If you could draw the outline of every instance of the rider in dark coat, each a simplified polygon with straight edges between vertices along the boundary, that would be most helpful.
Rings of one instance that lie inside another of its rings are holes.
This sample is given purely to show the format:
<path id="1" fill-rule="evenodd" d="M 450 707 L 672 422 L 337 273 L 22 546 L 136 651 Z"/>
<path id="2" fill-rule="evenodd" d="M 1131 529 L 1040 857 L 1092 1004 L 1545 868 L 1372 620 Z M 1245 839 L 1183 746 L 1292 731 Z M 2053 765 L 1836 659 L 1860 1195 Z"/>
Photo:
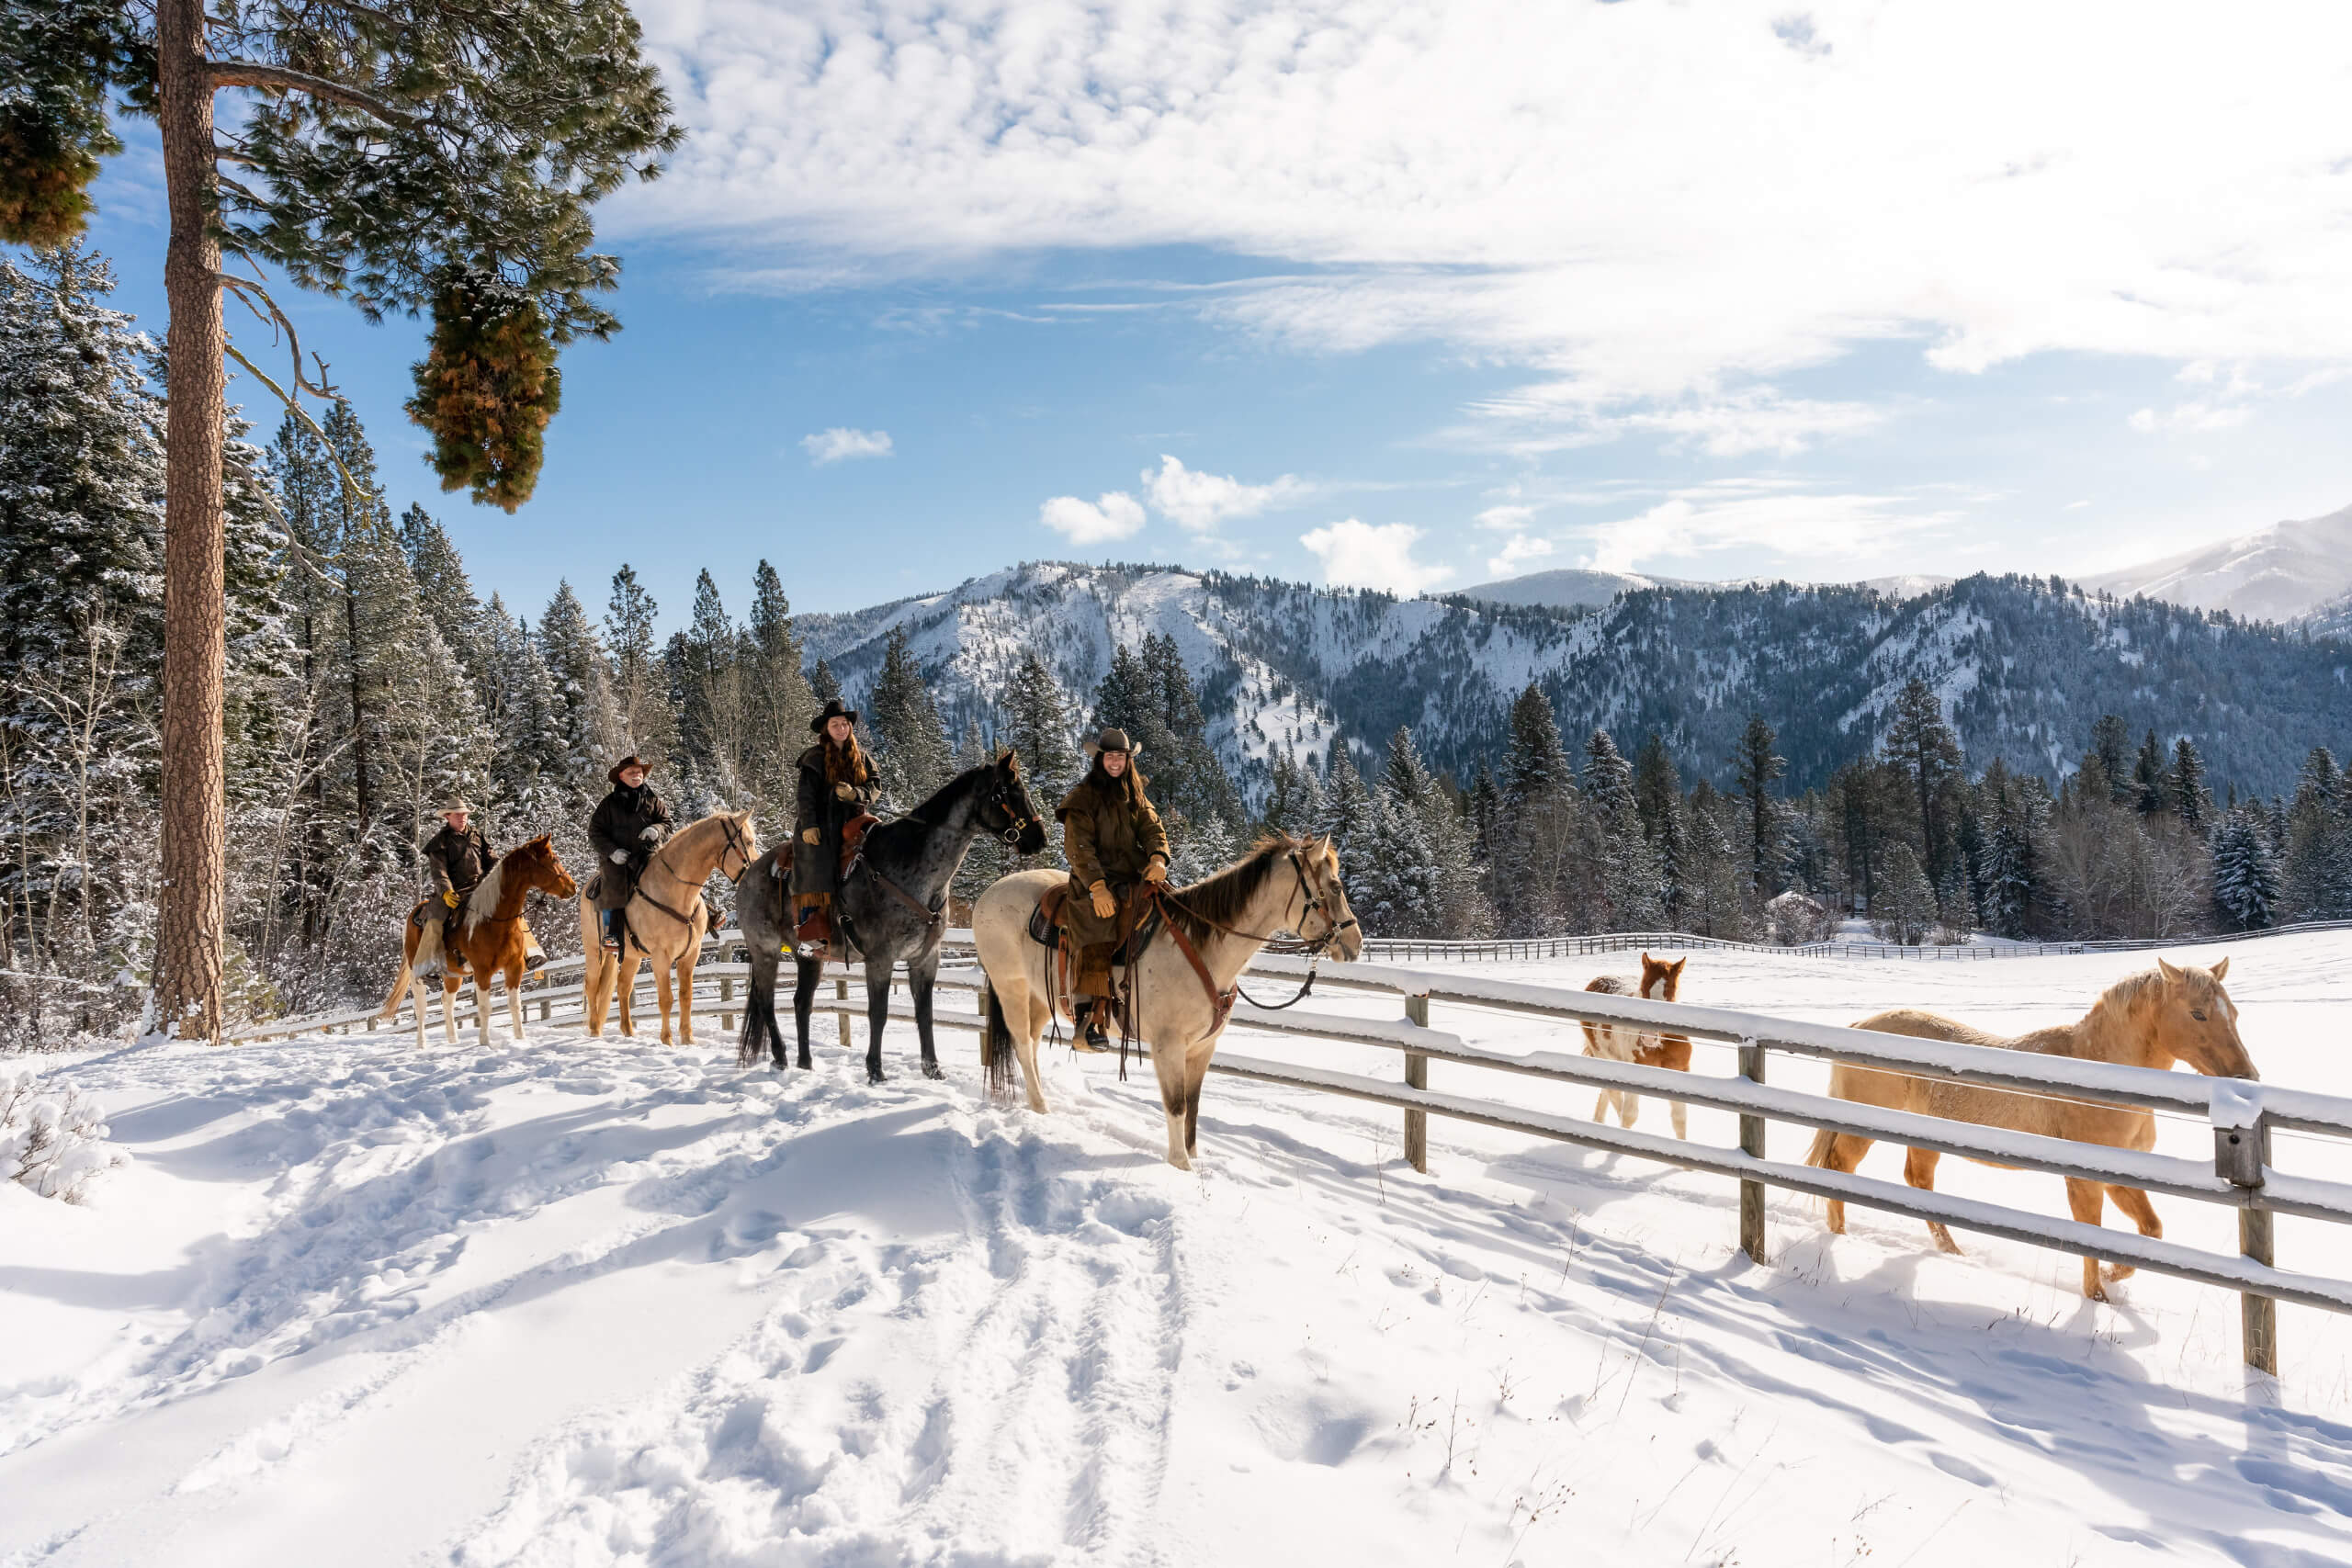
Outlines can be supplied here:
<path id="1" fill-rule="evenodd" d="M 1159 816 L 1145 794 L 1145 778 L 1133 764 L 1134 748 L 1124 730 L 1107 727 L 1087 749 L 1095 755 L 1088 772 L 1062 800 L 1056 812 L 1064 828 L 1064 855 L 1072 870 L 1061 920 L 1080 952 L 1076 988 L 1083 994 L 1078 1005 L 1087 1043 L 1102 1049 L 1107 1040 L 1094 1001 L 1108 999 L 1111 953 L 1121 934 L 1120 914 L 1137 885 L 1165 882 L 1170 862 L 1169 841 Z"/>
<path id="2" fill-rule="evenodd" d="M 668 834 L 672 820 L 666 806 L 646 782 L 649 764 L 634 754 L 615 764 L 608 776 L 614 787 L 597 807 L 587 833 L 602 865 L 596 890 L 596 905 L 604 914 L 604 946 L 616 951 L 620 946 L 621 915 L 648 861 Z"/>
<path id="3" fill-rule="evenodd" d="M 799 757 L 791 889 L 793 923 L 800 944 L 820 954 L 831 935 L 830 909 L 837 890 L 844 829 L 854 819 L 869 813 L 877 794 L 873 771 L 854 733 L 858 715 L 833 699 L 811 720 L 810 728 L 820 739 Z"/>
<path id="4" fill-rule="evenodd" d="M 444 826 L 424 847 L 424 864 L 434 882 L 433 896 L 428 898 L 425 914 L 440 914 L 443 929 L 443 947 L 446 953 L 458 927 L 466 899 L 498 858 L 481 829 L 469 825 L 469 807 L 462 799 L 452 800 L 443 808 Z"/>

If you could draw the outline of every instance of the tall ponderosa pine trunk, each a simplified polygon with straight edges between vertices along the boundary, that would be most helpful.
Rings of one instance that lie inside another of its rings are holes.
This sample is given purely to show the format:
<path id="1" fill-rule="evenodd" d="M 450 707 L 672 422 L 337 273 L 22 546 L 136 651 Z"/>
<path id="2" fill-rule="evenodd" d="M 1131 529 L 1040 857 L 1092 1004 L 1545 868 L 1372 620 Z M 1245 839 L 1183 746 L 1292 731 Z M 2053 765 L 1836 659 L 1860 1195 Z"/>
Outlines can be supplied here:
<path id="1" fill-rule="evenodd" d="M 159 118 L 170 222 L 164 280 L 169 309 L 164 626 L 161 770 L 162 818 L 158 939 L 153 981 L 157 1025 L 217 1042 L 221 1033 L 226 897 L 224 532 L 222 494 L 225 386 L 220 253 L 209 227 L 214 145 L 213 88 L 208 77 L 202 0 L 157 0 Z"/>

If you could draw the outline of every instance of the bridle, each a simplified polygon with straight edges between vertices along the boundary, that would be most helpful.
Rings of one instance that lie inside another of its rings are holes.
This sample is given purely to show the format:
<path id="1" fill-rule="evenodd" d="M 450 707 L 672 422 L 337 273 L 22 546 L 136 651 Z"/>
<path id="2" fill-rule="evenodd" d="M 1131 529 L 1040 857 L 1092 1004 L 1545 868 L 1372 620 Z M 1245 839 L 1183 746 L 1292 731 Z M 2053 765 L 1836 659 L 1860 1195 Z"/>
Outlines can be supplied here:
<path id="1" fill-rule="evenodd" d="M 748 837 L 733 814 L 719 815 L 726 841 L 713 869 L 738 884 L 755 858 Z M 648 857 L 647 869 L 659 863 L 666 873 L 681 885 L 691 886 L 698 899 L 707 880 L 689 884 L 662 859 L 670 846 L 679 840 L 673 837 Z M 640 899 L 683 925 L 691 928 L 692 917 L 669 907 L 644 891 L 641 882 L 631 893 L 632 899 Z M 739 860 L 737 869 L 729 873 L 724 863 L 729 852 Z"/>
<path id="2" fill-rule="evenodd" d="M 983 809 L 993 809 L 1004 818 L 1006 825 L 1001 829 L 991 828 L 987 829 L 1009 848 L 1017 849 L 1019 839 L 1040 818 L 1014 807 L 1001 773 L 996 771 L 989 795 Z"/>
<path id="3" fill-rule="evenodd" d="M 749 838 L 732 815 L 721 818 L 726 840 L 725 848 L 716 868 L 731 882 L 738 882 L 755 859 Z M 726 871 L 724 862 L 726 852 L 735 852 L 739 862 L 738 868 L 732 873 Z"/>
<path id="4" fill-rule="evenodd" d="M 1248 995 L 1237 978 L 1227 993 L 1219 997 L 1197 953 L 1179 927 L 1170 921 L 1168 929 L 1217 1008 L 1219 1027 L 1236 997 L 1262 1010 L 1281 1010 L 1296 1005 L 1310 995 L 1324 954 L 1343 931 L 1359 924 L 1352 916 L 1341 920 L 1332 909 L 1333 892 L 1317 893 L 1306 872 L 1302 850 L 1293 849 L 1287 856 L 1296 877 L 1303 907 L 1296 926 L 1298 942 L 1275 944 L 1272 932 L 1262 934 L 1244 931 L 1206 918 L 1189 908 L 1161 884 L 1154 885 L 1154 897 L 1180 913 L 1225 934 L 1289 952 L 1303 952 L 1309 956 L 1309 967 L 1294 997 L 1278 1004 L 1265 1004 Z M 1308 916 L 1321 915 L 1325 929 L 1311 938 L 1302 930 Z"/>

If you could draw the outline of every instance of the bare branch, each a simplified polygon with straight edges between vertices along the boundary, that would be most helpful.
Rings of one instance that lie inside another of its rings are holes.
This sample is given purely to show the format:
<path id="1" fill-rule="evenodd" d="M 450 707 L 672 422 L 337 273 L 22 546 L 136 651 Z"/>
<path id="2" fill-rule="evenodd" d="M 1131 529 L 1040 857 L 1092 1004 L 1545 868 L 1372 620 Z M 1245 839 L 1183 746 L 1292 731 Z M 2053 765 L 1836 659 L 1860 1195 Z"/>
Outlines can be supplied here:
<path id="1" fill-rule="evenodd" d="M 231 343 L 224 341 L 226 354 L 284 403 L 291 413 L 302 421 L 318 438 L 328 457 L 343 479 L 347 501 L 363 503 L 368 498 L 368 493 L 347 468 L 323 430 L 294 397 L 290 396 L 273 379 L 256 367 Z"/>
<path id="2" fill-rule="evenodd" d="M 245 86 L 275 91 L 297 91 L 361 110 L 387 124 L 404 127 L 416 124 L 418 117 L 368 93 L 321 76 L 257 62 L 225 60 L 211 63 L 207 73 L 212 87 Z"/>

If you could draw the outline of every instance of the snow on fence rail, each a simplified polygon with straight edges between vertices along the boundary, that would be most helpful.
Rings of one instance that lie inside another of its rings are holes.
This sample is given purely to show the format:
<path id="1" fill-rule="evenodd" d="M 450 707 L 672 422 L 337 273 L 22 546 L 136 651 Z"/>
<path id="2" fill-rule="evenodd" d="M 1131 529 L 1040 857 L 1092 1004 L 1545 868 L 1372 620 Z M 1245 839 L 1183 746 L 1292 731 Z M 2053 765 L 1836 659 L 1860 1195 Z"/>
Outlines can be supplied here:
<path id="1" fill-rule="evenodd" d="M 1412 962 L 1477 962 L 1597 955 L 1645 948 L 1712 949 L 1785 956 L 1902 960 L 1979 960 L 2155 950 L 2310 931 L 2352 930 L 2352 919 L 2301 922 L 2255 931 L 2163 938 L 1905 945 L 1838 941 L 1787 945 L 1747 942 L 1682 932 L 1617 932 L 1461 942 L 1367 937 L 1363 956 L 1377 960 Z"/>
<path id="2" fill-rule="evenodd" d="M 1740 1248 L 1759 1264 L 1766 1257 L 1765 1189 L 1771 1186 L 2222 1287 L 2241 1293 L 2243 1349 L 2247 1364 L 2276 1373 L 2278 1300 L 2352 1314 L 2352 1282 L 2276 1268 L 2271 1217 L 2280 1213 L 2352 1224 L 2352 1185 L 2289 1174 L 2269 1166 L 2269 1130 L 2278 1127 L 2352 1139 L 2352 1100 L 2257 1084 L 1862 1031 L 1728 1009 L 1665 1002 L 1452 972 L 1361 963 L 1318 976 L 1319 987 L 1397 996 L 1405 1017 L 1383 1020 L 1236 1005 L 1232 1022 L 1255 1032 L 1393 1049 L 1403 1055 L 1403 1083 L 1221 1052 L 1212 1069 L 1235 1077 L 1380 1103 L 1403 1111 L 1405 1157 L 1426 1174 L 1428 1117 L 1452 1118 L 1732 1178 L 1740 1183 Z M 2240 1254 L 2234 1258 L 2136 1234 L 1860 1176 L 1767 1159 L 1763 1130 L 1769 1120 L 1822 1128 L 1993 1163 L 2234 1207 L 2239 1213 Z M 1767 1084 L 1767 1061 L 1773 1051 L 2020 1092 L 2090 1099 L 2202 1117 L 2213 1131 L 2214 1162 L 2085 1144 L 1863 1105 Z M 1432 1004 L 1637 1027 L 1737 1046 L 1738 1077 L 1713 1077 L 1558 1052 L 1505 1054 L 1430 1026 Z M 1722 1149 L 1429 1088 L 1430 1061 L 1698 1104 L 1739 1117 L 1739 1149 Z M 698 969 L 693 1004 L 732 1032 L 746 964 L 713 961 Z M 936 1011 L 935 1024 L 978 1031 L 987 1008 L 985 975 L 969 965 L 941 971 L 940 987 L 977 993 L 973 1012 Z M 240 1041 L 348 1029 L 371 1018 L 357 1010 L 276 1021 L 238 1033 Z M 865 1001 L 849 998 L 850 971 L 837 974 L 817 1010 L 835 1015 L 843 1046 Z M 578 982 L 526 989 L 542 1021 L 582 1007 Z M 1250 968 L 1257 976 L 1300 978 L 1306 960 L 1267 955 Z M 912 1019 L 911 998 L 893 999 L 891 1020 Z M 581 966 L 578 959 L 548 965 L 548 979 Z M 735 933 L 720 933 L 718 951 L 732 951 Z"/>

